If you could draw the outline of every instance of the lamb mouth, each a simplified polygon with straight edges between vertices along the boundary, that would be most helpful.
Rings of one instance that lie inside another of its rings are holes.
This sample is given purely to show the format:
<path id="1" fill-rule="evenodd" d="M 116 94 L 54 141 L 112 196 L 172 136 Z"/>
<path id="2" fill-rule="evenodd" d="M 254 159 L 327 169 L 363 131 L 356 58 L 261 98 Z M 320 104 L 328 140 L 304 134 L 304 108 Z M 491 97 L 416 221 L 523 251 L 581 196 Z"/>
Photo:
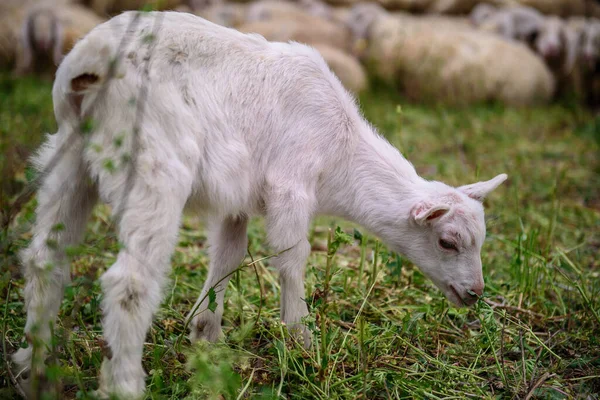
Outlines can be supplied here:
<path id="1" fill-rule="evenodd" d="M 462 298 L 459 294 L 458 292 L 452 284 L 450 284 L 449 287 L 454 295 L 459 299 L 460 304 L 462 307 L 466 307 L 466 303 L 464 302 Z"/>

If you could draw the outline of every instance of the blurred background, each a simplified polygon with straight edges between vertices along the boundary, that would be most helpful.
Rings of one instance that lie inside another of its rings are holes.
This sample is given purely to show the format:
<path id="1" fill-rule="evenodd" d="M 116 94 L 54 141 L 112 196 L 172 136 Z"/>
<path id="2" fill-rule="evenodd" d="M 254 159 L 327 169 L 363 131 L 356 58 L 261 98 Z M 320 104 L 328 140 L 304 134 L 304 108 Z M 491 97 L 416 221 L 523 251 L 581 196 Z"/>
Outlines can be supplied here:
<path id="1" fill-rule="evenodd" d="M 76 41 L 101 22 L 125 10 L 173 10 L 192 13 L 219 24 L 246 32 L 258 33 L 273 41 L 298 41 L 316 47 L 347 88 L 358 94 L 368 89 L 371 79 L 379 79 L 393 85 L 410 100 L 425 100 L 448 104 L 470 104 L 478 102 L 499 102 L 503 104 L 524 106 L 548 103 L 560 98 L 569 98 L 591 107 L 597 106 L 600 100 L 599 66 L 600 46 L 600 2 L 593 0 L 382 0 L 372 1 L 340 0 L 254 1 L 196 0 L 3 0 L 0 6 L 0 64 L 19 75 L 35 75 L 51 77 L 64 54 L 70 50 Z"/>
<path id="2" fill-rule="evenodd" d="M 450 310 L 443 296 L 409 261 L 387 251 L 374 237 L 343 221 L 325 218 L 316 220 L 310 235 L 313 250 L 306 275 L 316 343 L 325 339 L 327 355 L 285 345 L 278 321 L 278 282 L 267 260 L 256 263 L 256 270 L 241 271 L 230 285 L 224 320 L 227 347 L 206 348 L 191 355 L 180 346 L 186 343 L 183 321 L 206 278 L 206 240 L 201 222 L 186 216 L 173 264 L 173 286 L 148 337 L 151 349 L 144 354 L 151 398 L 204 398 L 208 389 L 217 398 L 402 398 L 567 398 L 598 399 L 600 388 L 600 24 L 600 2 L 593 0 L 299 0 L 295 1 L 153 0 L 0 0 L 0 283 L 3 347 L 0 369 L 0 398 L 18 398 L 4 357 L 21 344 L 24 321 L 23 284 L 17 253 L 28 243 L 34 214 L 35 173 L 28 165 L 29 156 L 56 127 L 51 98 L 52 82 L 58 64 L 78 40 L 101 22 L 125 10 L 173 10 L 195 14 L 221 25 L 260 34 L 272 41 L 298 41 L 315 47 L 348 90 L 355 94 L 364 114 L 415 166 L 420 175 L 457 186 L 506 172 L 510 180 L 485 200 L 488 236 L 482 255 L 486 285 L 484 300 L 473 310 Z M 101 359 L 100 288 L 95 279 L 113 263 L 118 247 L 107 206 L 97 206 L 85 240 L 72 261 L 77 277 L 66 294 L 58 324 L 57 366 L 48 381 L 63 381 L 56 398 L 84 398 L 94 385 Z M 335 269 L 327 306 L 318 302 L 327 254 L 327 230 L 339 225 L 356 240 L 341 247 L 333 264 Z M 256 259 L 268 256 L 261 221 L 251 222 L 249 253 Z"/>

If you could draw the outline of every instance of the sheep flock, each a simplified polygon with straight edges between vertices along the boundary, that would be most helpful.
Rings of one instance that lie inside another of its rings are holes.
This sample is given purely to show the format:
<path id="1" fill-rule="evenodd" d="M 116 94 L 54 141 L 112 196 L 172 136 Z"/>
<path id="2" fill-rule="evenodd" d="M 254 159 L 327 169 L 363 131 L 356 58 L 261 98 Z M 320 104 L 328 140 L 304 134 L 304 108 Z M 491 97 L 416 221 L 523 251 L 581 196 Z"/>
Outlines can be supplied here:
<path id="1" fill-rule="evenodd" d="M 381 0 L 371 2 L 351 0 L 258 0 L 254 1 L 206 0 L 3 0 L 0 4 L 0 67 L 21 75 L 33 74 L 52 78 L 58 65 L 74 43 L 103 21 L 126 10 L 145 9 L 172 10 L 192 13 L 215 23 L 249 33 L 257 33 L 272 41 L 295 41 L 311 45 L 319 51 L 329 66 L 349 91 L 357 94 L 369 87 L 369 82 L 376 79 L 397 88 L 407 99 L 453 105 L 462 105 L 480 102 L 496 102 L 514 106 L 538 105 L 565 98 L 574 99 L 581 104 L 595 108 L 600 105 L 600 2 L 593 0 Z"/>

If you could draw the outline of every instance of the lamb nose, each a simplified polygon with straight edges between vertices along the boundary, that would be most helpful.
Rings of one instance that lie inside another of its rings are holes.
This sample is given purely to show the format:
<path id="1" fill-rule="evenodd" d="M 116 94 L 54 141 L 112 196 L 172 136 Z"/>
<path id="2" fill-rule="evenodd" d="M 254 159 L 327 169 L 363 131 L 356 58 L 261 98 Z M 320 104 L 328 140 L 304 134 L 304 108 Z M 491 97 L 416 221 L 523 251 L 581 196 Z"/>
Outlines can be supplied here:
<path id="1" fill-rule="evenodd" d="M 472 293 L 476 294 L 478 296 L 483 296 L 484 286 L 483 284 L 479 285 L 480 284 L 473 286 L 468 293 L 472 295 Z"/>

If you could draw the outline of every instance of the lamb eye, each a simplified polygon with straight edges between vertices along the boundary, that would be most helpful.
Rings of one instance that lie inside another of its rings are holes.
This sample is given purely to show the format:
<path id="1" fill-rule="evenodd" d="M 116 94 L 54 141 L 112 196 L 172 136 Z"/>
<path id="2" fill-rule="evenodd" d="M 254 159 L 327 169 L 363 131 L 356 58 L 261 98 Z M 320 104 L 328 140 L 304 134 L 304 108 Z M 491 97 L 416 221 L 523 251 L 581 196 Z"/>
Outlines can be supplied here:
<path id="1" fill-rule="evenodd" d="M 445 240 L 444 239 L 440 239 L 439 241 L 439 245 L 443 248 L 449 250 L 451 250 L 458 251 L 458 250 L 457 246 L 453 243 Z"/>

